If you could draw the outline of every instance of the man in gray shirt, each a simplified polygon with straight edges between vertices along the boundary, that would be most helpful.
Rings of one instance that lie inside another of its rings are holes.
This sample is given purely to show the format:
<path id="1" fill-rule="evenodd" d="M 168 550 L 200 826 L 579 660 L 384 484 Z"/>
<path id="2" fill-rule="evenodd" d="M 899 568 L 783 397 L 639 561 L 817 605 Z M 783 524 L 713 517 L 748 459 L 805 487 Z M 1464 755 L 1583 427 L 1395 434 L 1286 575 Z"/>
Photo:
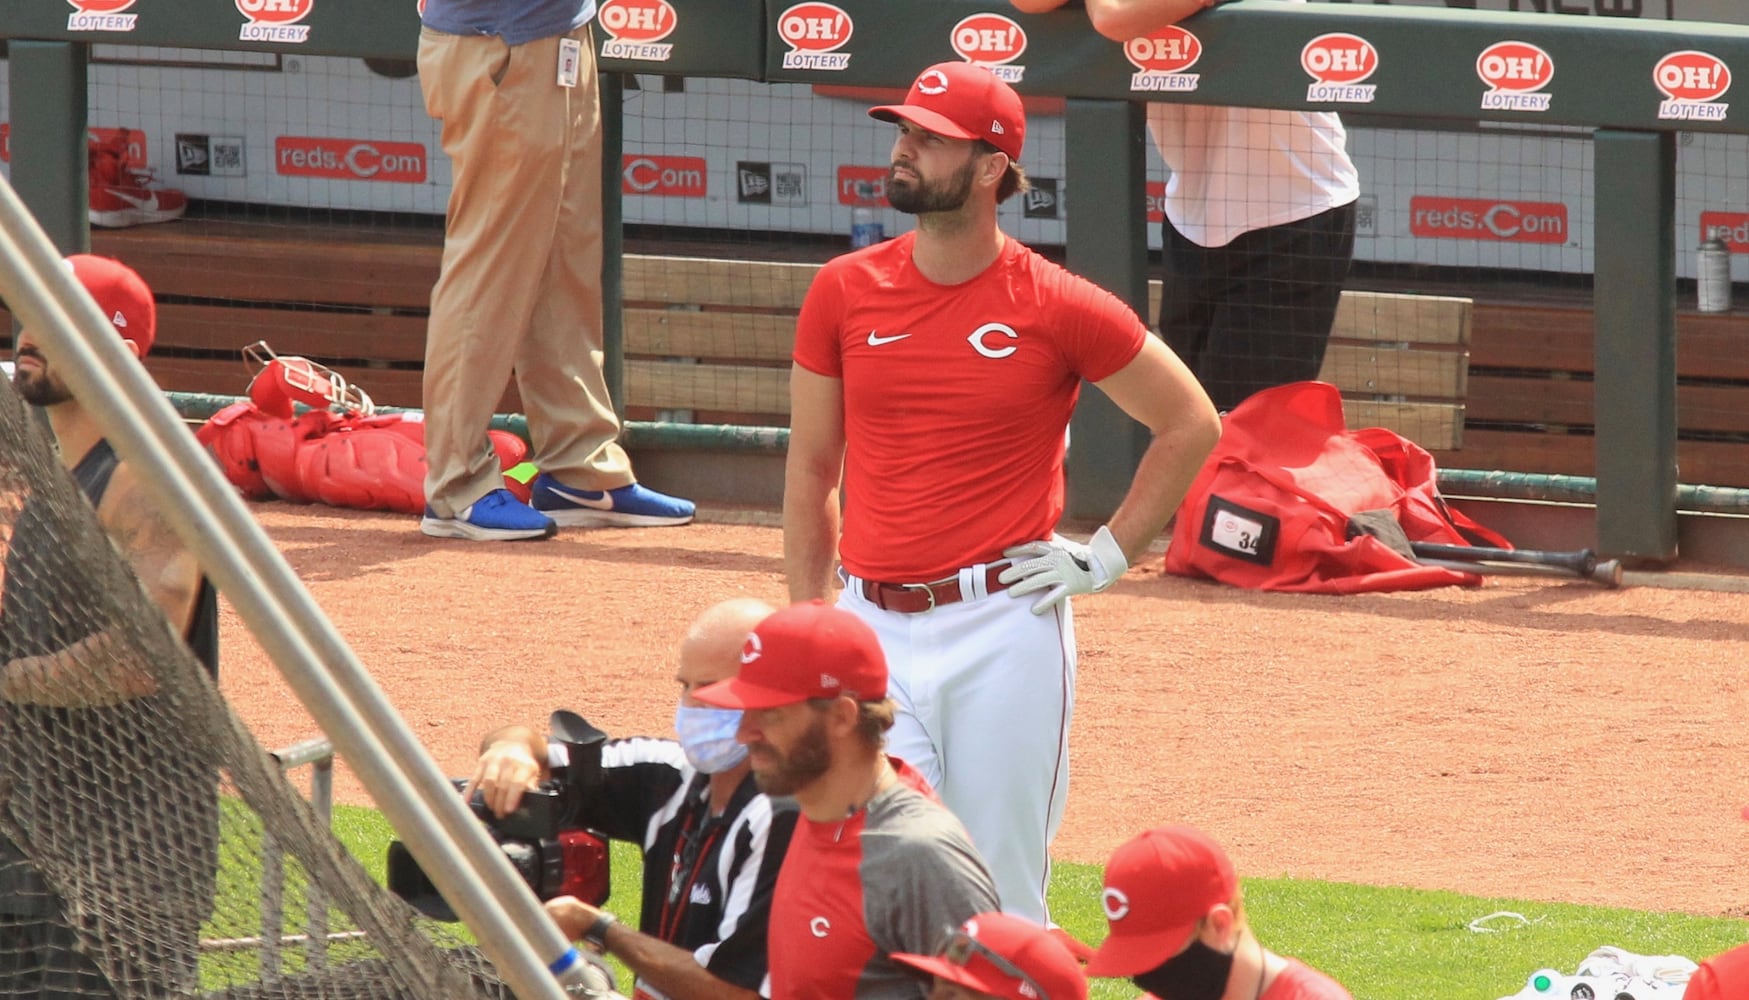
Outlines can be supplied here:
<path id="1" fill-rule="evenodd" d="M 757 625 L 742 650 L 740 675 L 693 693 L 700 702 L 744 710 L 737 739 L 748 746 L 754 777 L 765 794 L 793 796 L 802 812 L 775 888 L 767 937 L 772 1000 L 922 1000 L 929 984 L 912 969 L 893 959 L 893 953 L 933 954 L 946 933 L 977 913 L 999 909 L 993 879 L 959 821 L 941 805 L 918 772 L 883 752 L 884 734 L 894 717 L 884 653 L 872 628 L 848 612 L 814 600 L 778 611 Z"/>

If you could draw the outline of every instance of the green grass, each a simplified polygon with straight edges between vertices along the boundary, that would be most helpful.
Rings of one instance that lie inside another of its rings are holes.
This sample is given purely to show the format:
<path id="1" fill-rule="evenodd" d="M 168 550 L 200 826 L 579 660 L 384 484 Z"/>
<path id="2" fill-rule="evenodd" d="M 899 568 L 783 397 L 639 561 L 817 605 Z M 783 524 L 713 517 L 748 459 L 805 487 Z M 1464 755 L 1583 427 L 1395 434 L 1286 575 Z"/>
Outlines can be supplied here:
<path id="1" fill-rule="evenodd" d="M 1596 946 L 1613 945 L 1644 954 L 1679 954 L 1698 960 L 1749 941 L 1749 921 L 1732 919 L 1465 896 L 1457 893 L 1285 879 L 1244 879 L 1246 907 L 1251 924 L 1267 947 L 1326 971 L 1347 986 L 1357 1000 L 1493 1000 L 1516 993 L 1535 969 L 1550 967 L 1569 973 Z M 1099 904 L 1102 870 L 1098 865 L 1054 864 L 1050 901 L 1053 918 L 1081 940 L 1096 944 L 1105 934 L 1105 921 Z M 342 806 L 335 809 L 334 827 L 341 839 L 380 881 L 384 852 L 393 832 L 374 810 Z M 639 910 L 641 879 L 639 852 L 631 844 L 615 843 L 613 851 L 613 896 L 607 908 L 633 923 Z M 1131 1000 L 1137 991 L 1125 981 L 1098 980 L 1091 991 L 1095 1000 Z M 1534 922 L 1525 927 L 1508 920 L 1491 921 L 1496 933 L 1470 932 L 1470 921 L 1497 911 L 1516 911 Z M 630 978 L 621 967 L 622 985 L 629 988 Z"/>

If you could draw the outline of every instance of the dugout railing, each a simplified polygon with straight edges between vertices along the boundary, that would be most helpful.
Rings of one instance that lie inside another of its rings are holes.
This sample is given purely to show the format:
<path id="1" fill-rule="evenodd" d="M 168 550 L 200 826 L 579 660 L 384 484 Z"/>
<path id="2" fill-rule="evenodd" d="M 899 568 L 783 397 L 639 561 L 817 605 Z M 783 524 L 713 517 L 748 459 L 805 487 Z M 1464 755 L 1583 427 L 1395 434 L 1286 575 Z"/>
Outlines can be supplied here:
<path id="1" fill-rule="evenodd" d="M 1729 116 L 1729 99 L 1714 100 L 1699 116 L 1669 117 L 1654 72 L 1671 53 L 1702 50 L 1726 66 L 1749 70 L 1749 28 L 1726 25 L 1244 0 L 1199 15 L 1189 24 L 1198 50 L 1194 84 L 1145 82 L 1122 46 L 1093 34 L 1079 9 L 1027 18 L 1003 4 L 945 0 L 843 0 L 831 7 L 856 24 L 852 41 L 834 48 L 797 43 L 797 17 L 825 10 L 820 5 L 746 0 L 611 0 L 625 9 L 671 12 L 673 27 L 660 46 L 621 45 L 601 60 L 604 71 L 901 88 L 929 62 L 956 57 L 952 33 L 972 15 L 1001 12 L 1023 28 L 1029 40 L 1024 63 L 1006 62 L 1022 93 L 1066 97 L 1066 174 L 1104 180 L 1078 189 L 1065 240 L 1068 264 L 1145 308 L 1147 270 L 1146 225 L 1134 208 L 1144 185 L 1140 99 L 1333 110 L 1421 122 L 1500 121 L 1584 129 L 1594 149 L 1593 395 L 1597 545 L 1611 554 L 1655 562 L 1674 558 L 1677 544 L 1677 220 L 1674 214 L 1677 133 L 1747 131 Z M 406 60 L 412 55 L 418 28 L 414 5 L 397 0 L 253 5 L 239 0 L 192 0 L 139 10 L 125 31 L 101 31 L 105 21 L 79 21 L 55 4 L 11 5 L 0 13 L 0 36 L 10 40 L 13 183 L 63 250 L 85 247 L 84 137 L 88 42 Z M 1094 517 L 1114 506 L 1141 443 L 1102 397 L 1089 393 L 1076 417 L 1077 447 L 1071 454 L 1072 513 Z M 1363 38 L 1376 54 L 1364 105 L 1343 103 L 1343 88 L 1314 94 L 1301 63 L 1309 40 L 1336 33 Z M 1505 41 L 1528 46 L 1559 65 L 1556 82 L 1541 90 L 1494 90 L 1478 78 L 1479 55 Z M 609 73 L 603 95 L 611 134 L 619 105 L 618 77 Z M 622 358 L 610 330 L 610 376 L 619 385 Z M 608 232 L 618 234 L 615 198 L 608 198 Z"/>

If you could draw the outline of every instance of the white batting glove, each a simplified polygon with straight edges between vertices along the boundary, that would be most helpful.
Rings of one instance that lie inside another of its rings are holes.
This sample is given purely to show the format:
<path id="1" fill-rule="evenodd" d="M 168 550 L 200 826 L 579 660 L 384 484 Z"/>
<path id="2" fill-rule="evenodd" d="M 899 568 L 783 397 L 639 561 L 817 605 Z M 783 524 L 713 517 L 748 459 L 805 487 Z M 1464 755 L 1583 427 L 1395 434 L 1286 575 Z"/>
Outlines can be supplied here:
<path id="1" fill-rule="evenodd" d="M 1101 592 L 1110 587 L 1129 568 L 1127 558 L 1107 527 L 1102 525 L 1085 545 L 1055 534 L 1049 541 L 1031 542 L 1008 548 L 1003 554 L 1014 562 L 998 576 L 1000 581 L 1010 585 L 1008 594 L 1015 598 L 1042 591 L 1044 595 L 1031 606 L 1032 614 L 1042 615 L 1071 595 Z"/>

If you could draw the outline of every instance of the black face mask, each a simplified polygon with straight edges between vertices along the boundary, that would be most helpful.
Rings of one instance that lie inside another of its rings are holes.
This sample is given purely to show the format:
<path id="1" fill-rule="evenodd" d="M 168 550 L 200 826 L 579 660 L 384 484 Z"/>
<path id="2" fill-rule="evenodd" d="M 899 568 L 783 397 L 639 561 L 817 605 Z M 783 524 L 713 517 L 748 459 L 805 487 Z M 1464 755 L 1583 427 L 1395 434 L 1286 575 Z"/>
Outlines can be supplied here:
<path id="1" fill-rule="evenodd" d="M 1150 971 L 1132 977 L 1132 983 L 1162 1000 L 1219 1000 L 1225 990 L 1234 962 L 1234 954 L 1220 952 L 1194 939 L 1187 949 Z"/>

